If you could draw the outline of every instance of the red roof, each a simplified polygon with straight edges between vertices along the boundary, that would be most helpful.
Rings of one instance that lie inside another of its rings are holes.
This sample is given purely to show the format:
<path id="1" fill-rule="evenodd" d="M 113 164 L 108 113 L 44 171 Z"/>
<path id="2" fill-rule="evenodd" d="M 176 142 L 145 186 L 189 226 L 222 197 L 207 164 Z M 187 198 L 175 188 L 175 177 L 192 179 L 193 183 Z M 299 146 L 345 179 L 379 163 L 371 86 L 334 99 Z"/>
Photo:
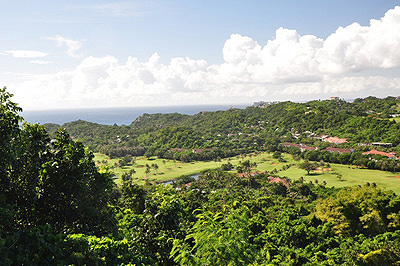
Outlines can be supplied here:
<path id="1" fill-rule="evenodd" d="M 288 185 L 289 185 L 287 180 L 286 179 L 270 176 L 268 178 L 269 183 L 282 183 L 286 186 L 288 187 Z"/>
<path id="2" fill-rule="evenodd" d="M 302 146 L 300 144 L 292 143 L 285 142 L 284 141 L 283 146 L 291 146 L 300 148 Z"/>
<path id="3" fill-rule="evenodd" d="M 204 149 L 193 149 L 192 152 L 195 153 L 199 153 L 205 151 L 210 151 L 215 149 L 217 148 L 206 148 Z"/>
<path id="4" fill-rule="evenodd" d="M 177 148 L 173 148 L 169 150 L 172 151 L 178 151 L 176 152 L 188 151 L 185 149 Z"/>
<path id="5" fill-rule="evenodd" d="M 301 146 L 301 149 L 310 150 L 315 150 L 318 148 L 307 146 L 308 145 L 305 145 Z"/>
<path id="6" fill-rule="evenodd" d="M 374 154 L 375 155 L 379 155 L 391 158 L 397 158 L 394 156 L 396 155 L 392 153 L 388 153 L 380 151 L 374 150 L 372 150 L 367 152 L 361 153 L 364 155 Z"/>
<path id="7" fill-rule="evenodd" d="M 324 141 L 332 143 L 339 144 L 345 143 L 348 141 L 345 139 L 341 139 L 337 137 L 328 137 L 324 139 Z"/>

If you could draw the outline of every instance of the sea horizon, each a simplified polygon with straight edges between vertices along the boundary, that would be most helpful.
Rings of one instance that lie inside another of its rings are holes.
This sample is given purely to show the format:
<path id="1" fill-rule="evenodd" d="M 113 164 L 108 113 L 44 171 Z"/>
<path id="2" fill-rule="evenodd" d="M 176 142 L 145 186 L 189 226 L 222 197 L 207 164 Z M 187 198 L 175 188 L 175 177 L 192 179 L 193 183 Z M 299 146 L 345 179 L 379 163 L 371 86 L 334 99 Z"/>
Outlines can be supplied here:
<path id="1" fill-rule="evenodd" d="M 53 123 L 61 125 L 70 122 L 80 120 L 107 125 L 111 125 L 115 124 L 120 125 L 130 125 L 136 118 L 145 113 L 151 114 L 160 113 L 178 113 L 182 114 L 193 115 L 203 111 L 212 111 L 227 110 L 231 108 L 235 108 L 244 109 L 252 104 L 211 104 L 209 105 L 193 105 L 159 106 L 118 107 L 83 108 L 57 109 L 33 109 L 23 110 L 20 114 L 26 122 L 44 124 L 49 123 Z"/>

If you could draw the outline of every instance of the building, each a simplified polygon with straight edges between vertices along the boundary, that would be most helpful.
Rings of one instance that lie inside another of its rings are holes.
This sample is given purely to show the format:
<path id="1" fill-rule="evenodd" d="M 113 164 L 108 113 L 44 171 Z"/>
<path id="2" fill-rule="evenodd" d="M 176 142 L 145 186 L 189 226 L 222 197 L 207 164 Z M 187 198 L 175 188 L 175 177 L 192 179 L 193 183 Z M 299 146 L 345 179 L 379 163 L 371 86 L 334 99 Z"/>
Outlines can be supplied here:
<path id="1" fill-rule="evenodd" d="M 394 152 L 390 153 L 388 153 L 380 151 L 374 150 L 372 150 L 367 152 L 361 153 L 364 155 L 378 155 L 386 157 L 390 159 L 396 159 L 395 153 Z"/>
<path id="2" fill-rule="evenodd" d="M 286 147 L 294 147 L 301 148 L 301 145 L 300 144 L 292 143 L 285 142 L 281 144 Z"/>
<path id="3" fill-rule="evenodd" d="M 266 106 L 279 103 L 279 101 L 265 102 L 267 101 L 256 101 L 258 102 L 254 102 L 253 106 L 256 107 L 266 107 Z"/>
<path id="4" fill-rule="evenodd" d="M 339 101 L 340 99 L 341 98 L 334 96 L 332 96 L 328 99 L 330 100 Z"/>
<path id="5" fill-rule="evenodd" d="M 372 145 L 379 146 L 383 147 L 388 148 L 392 147 L 392 143 L 386 143 L 374 142 L 370 144 Z"/>
<path id="6" fill-rule="evenodd" d="M 264 106 L 269 104 L 269 102 L 261 101 L 257 101 L 259 102 L 254 102 L 253 106 L 255 107 L 259 107 Z"/>
<path id="7" fill-rule="evenodd" d="M 340 144 L 345 143 L 348 141 L 345 139 L 341 139 L 337 137 L 328 137 L 321 139 L 326 142 L 337 144 Z"/>

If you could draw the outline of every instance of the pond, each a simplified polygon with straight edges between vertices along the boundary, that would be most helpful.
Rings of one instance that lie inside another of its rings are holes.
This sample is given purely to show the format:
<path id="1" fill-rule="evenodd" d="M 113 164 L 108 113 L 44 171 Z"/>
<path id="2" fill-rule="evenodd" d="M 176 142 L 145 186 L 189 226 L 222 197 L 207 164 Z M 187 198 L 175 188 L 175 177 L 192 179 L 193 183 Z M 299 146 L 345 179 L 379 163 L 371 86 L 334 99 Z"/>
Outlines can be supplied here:
<path id="1" fill-rule="evenodd" d="M 174 180 L 170 180 L 163 182 L 162 182 L 159 184 L 169 185 L 173 183 L 176 179 L 172 179 Z M 195 174 L 190 175 L 190 177 L 194 178 L 196 181 L 201 174 L 199 173 L 197 173 Z"/>

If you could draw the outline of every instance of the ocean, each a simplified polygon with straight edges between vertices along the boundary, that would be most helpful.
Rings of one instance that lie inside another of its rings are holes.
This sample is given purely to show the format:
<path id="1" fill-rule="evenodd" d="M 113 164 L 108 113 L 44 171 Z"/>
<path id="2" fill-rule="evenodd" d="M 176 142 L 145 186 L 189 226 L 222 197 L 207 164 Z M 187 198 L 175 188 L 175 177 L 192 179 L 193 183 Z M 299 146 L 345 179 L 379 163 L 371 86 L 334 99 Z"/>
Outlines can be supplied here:
<path id="1" fill-rule="evenodd" d="M 145 113 L 151 114 L 158 113 L 176 113 L 192 115 L 204 111 L 210 111 L 227 110 L 230 108 L 245 108 L 249 105 L 193 105 L 191 106 L 171 106 L 149 107 L 127 107 L 105 108 L 75 109 L 38 110 L 28 110 L 24 111 L 20 114 L 27 122 L 43 124 L 48 123 L 55 123 L 61 125 L 65 123 L 75 121 L 80 119 L 81 120 L 107 125 L 111 125 L 115 124 L 120 125 L 130 125 L 136 118 Z"/>

